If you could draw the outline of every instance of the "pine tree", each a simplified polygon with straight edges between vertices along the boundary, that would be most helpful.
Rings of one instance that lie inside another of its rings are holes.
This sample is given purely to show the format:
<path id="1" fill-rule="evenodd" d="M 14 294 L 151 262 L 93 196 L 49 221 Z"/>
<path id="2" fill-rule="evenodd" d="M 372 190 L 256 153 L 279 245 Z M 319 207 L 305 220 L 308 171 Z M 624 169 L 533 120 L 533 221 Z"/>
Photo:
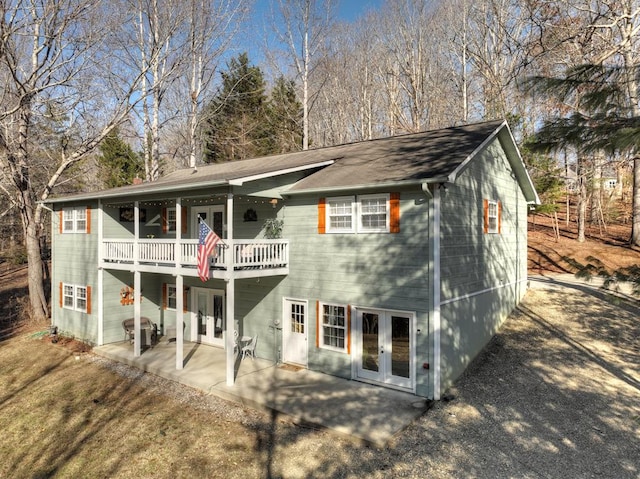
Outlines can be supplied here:
<path id="1" fill-rule="evenodd" d="M 269 105 L 269 122 L 271 133 L 273 138 L 272 153 L 284 153 L 301 150 L 303 137 L 302 132 L 302 105 L 296 94 L 294 81 L 288 80 L 282 76 L 277 78 L 271 94 Z"/>
<path id="2" fill-rule="evenodd" d="M 114 129 L 101 143 L 99 147 L 101 154 L 97 159 L 101 172 L 101 176 L 104 182 L 104 186 L 108 188 L 117 187 L 131 184 L 136 176 L 143 174 L 144 170 L 143 161 L 139 155 L 134 152 L 130 145 L 125 142 L 120 138 L 118 129 Z"/>
<path id="3" fill-rule="evenodd" d="M 222 84 L 218 93 L 205 109 L 205 160 L 210 163 L 217 163 L 266 155 L 271 151 L 267 117 L 268 100 L 265 91 L 266 86 L 263 73 L 259 67 L 250 65 L 247 53 L 243 53 L 227 62 L 227 72 L 222 72 Z"/>

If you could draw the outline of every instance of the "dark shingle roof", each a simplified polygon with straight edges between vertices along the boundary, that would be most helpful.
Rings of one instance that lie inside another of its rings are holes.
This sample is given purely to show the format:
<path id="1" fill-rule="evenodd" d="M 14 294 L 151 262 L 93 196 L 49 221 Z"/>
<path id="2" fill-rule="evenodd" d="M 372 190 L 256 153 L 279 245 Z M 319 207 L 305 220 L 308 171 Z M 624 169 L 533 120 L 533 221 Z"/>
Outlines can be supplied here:
<path id="1" fill-rule="evenodd" d="M 298 182 L 290 191 L 314 190 L 398 182 L 446 179 L 502 125 L 502 121 L 487 122 L 367 141 L 332 148 L 341 155 L 342 159 Z"/>
<path id="2" fill-rule="evenodd" d="M 201 166 L 197 170 L 183 169 L 172 173 L 152 183 L 146 183 L 90 193 L 72 194 L 59 199 L 50 199 L 49 202 L 98 198 L 118 198 L 228 184 L 236 182 L 249 181 L 257 177 L 275 176 L 293 170 L 318 169 L 286 191 L 291 194 L 308 191 L 344 189 L 395 183 L 430 181 L 445 181 L 452 178 L 455 173 L 470 157 L 499 131 L 507 127 L 503 121 L 487 122 L 403 135 L 311 150 L 239 161 Z M 522 169 L 529 180 L 522 164 Z"/>

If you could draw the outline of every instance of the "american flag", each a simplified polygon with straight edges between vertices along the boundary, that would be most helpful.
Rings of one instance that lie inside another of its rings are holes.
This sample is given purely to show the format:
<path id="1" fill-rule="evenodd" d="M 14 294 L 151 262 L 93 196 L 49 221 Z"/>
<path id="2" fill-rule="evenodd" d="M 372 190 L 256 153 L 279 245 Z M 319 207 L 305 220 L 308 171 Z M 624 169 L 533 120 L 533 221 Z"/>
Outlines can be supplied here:
<path id="1" fill-rule="evenodd" d="M 204 282 L 208 280 L 210 272 L 208 257 L 212 255 L 217 244 L 220 240 L 220 238 L 204 221 L 200 220 L 199 227 L 199 242 L 197 254 L 197 269 L 200 279 Z"/>

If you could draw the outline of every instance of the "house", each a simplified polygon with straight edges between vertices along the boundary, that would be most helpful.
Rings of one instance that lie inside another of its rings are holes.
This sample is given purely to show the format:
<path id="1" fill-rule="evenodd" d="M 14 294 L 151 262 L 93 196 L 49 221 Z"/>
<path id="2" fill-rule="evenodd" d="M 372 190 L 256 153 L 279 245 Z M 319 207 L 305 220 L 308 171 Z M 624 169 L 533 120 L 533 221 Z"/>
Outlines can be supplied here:
<path id="1" fill-rule="evenodd" d="M 293 364 L 333 375 L 410 392 L 418 396 L 438 399 L 485 345 L 525 294 L 527 275 L 527 208 L 539 200 L 506 122 L 495 121 L 177 171 L 156 182 L 54 198 L 48 202 L 53 210 L 52 293 L 52 322 L 62 331 L 97 345 L 124 341 L 122 321 L 133 317 L 134 333 L 133 356 L 144 354 L 147 318 L 158 325 L 160 336 L 176 337 L 176 369 L 184 368 L 184 341 L 194 341 L 225 349 L 227 385 L 234 383 L 235 337 L 257 337 L 256 357 Z M 210 278 L 204 282 L 197 275 L 198 217 L 205 221 L 222 238 L 208 262 Z M 264 220 L 282 219 L 282 238 L 265 239 Z"/>

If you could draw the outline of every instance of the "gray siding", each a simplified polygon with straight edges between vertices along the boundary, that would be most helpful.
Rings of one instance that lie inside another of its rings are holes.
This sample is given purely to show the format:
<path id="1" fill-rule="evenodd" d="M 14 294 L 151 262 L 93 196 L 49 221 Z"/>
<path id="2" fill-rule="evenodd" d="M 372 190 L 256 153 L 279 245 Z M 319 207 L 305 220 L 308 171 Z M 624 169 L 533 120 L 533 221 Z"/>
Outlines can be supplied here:
<path id="1" fill-rule="evenodd" d="M 461 374 L 469 363 L 488 342 L 524 294 L 526 277 L 526 224 L 527 204 L 518 184 L 511 174 L 511 168 L 500 143 L 496 140 L 487 147 L 468 167 L 460 176 L 454 185 L 449 185 L 442 199 L 441 232 L 441 288 L 443 305 L 441 309 L 442 351 L 441 385 L 446 388 Z M 484 234 L 484 199 L 501 201 L 502 210 L 501 234 Z"/>
<path id="2" fill-rule="evenodd" d="M 98 255 L 98 216 L 95 208 L 98 203 L 84 202 L 76 205 L 57 205 L 56 213 L 52 215 L 52 241 L 53 245 L 52 278 L 52 324 L 58 326 L 60 332 L 70 335 L 90 343 L 96 343 L 98 335 L 97 313 L 98 281 L 97 259 Z M 60 233 L 60 210 L 67 206 L 85 206 L 91 209 L 89 233 Z M 61 307 L 60 288 L 60 283 L 64 283 L 91 287 L 91 313 L 85 313 Z"/>

